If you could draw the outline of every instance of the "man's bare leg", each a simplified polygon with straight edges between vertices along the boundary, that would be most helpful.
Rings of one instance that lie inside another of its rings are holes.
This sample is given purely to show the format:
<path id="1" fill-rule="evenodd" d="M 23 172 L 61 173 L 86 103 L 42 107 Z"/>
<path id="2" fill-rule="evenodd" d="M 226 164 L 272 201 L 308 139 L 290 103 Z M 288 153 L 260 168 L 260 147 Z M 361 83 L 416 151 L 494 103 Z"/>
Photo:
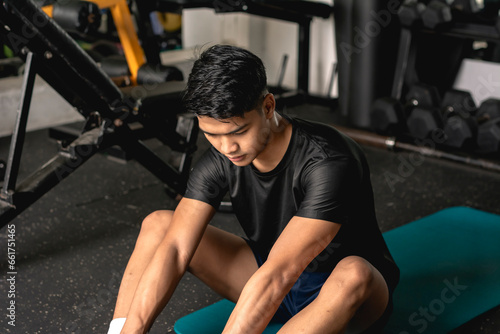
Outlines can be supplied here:
<path id="1" fill-rule="evenodd" d="M 243 239 L 234 235 L 211 226 L 208 226 L 191 262 L 188 270 L 223 297 L 236 301 L 243 287 L 253 273 L 258 269 L 252 251 Z M 138 284 L 143 273 L 164 237 L 167 231 L 173 212 L 165 210 L 155 212 L 145 218 L 134 249 L 124 273 L 119 291 L 113 318 L 126 318 Z"/>
<path id="2" fill-rule="evenodd" d="M 278 333 L 283 334 L 316 333 L 320 334 L 335 333 L 359 333 L 368 328 L 381 317 L 385 310 L 389 299 L 389 292 L 384 279 L 378 270 L 365 260 L 359 257 L 352 256 L 344 259 L 339 263 L 325 283 L 318 296 L 314 301 L 286 323 Z"/>
<path id="3" fill-rule="evenodd" d="M 253 253 L 251 249 L 248 245 L 242 238 L 230 233 L 209 225 L 190 263 L 188 270 L 190 272 L 213 290 L 223 297 L 235 302 L 237 301 L 243 288 L 252 275 L 257 271 L 258 266 Z"/>
<path id="4" fill-rule="evenodd" d="M 143 273 L 164 237 L 174 212 L 166 210 L 164 211 L 155 211 L 144 219 L 141 228 L 134 250 L 129 260 L 121 282 L 116 304 L 113 319 L 118 318 L 126 318 L 139 281 Z"/>

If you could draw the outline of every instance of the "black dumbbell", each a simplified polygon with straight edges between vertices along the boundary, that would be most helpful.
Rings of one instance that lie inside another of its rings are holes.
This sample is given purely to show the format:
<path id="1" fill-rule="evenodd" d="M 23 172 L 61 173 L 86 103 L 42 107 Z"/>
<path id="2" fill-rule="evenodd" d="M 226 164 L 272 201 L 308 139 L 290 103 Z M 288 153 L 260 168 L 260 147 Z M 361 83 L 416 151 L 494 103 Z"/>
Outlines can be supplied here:
<path id="1" fill-rule="evenodd" d="M 452 21 L 452 14 L 450 5 L 444 0 L 431 0 L 427 5 L 425 9 L 422 14 L 422 19 L 424 27 L 434 29 L 444 24 L 448 23 Z"/>
<path id="2" fill-rule="evenodd" d="M 82 33 L 86 34 L 96 32 L 100 26 L 101 20 L 101 12 L 99 7 L 94 3 L 86 1 L 72 1 L 74 2 L 60 3 L 54 3 L 52 14 L 52 18 L 64 29 L 71 32 Z"/>
<path id="3" fill-rule="evenodd" d="M 400 7 L 398 11 L 398 17 L 400 22 L 402 26 L 407 27 L 414 27 L 417 23 L 421 23 L 422 19 L 422 13 L 427 8 L 425 4 L 417 0 L 406 0 Z"/>
<path id="4" fill-rule="evenodd" d="M 500 118 L 498 118 L 487 122 L 481 125 L 478 130 L 478 133 L 476 142 L 480 153 L 496 153 L 500 152 Z"/>
<path id="5" fill-rule="evenodd" d="M 477 114 L 477 121 L 479 125 L 476 141 L 479 153 L 496 153 L 500 151 L 500 100 L 491 98 L 482 102 Z"/>
<path id="6" fill-rule="evenodd" d="M 407 121 L 408 128 L 411 135 L 416 138 L 423 139 L 427 138 L 432 136 L 433 132 L 443 127 L 440 112 L 438 108 L 427 108 L 415 107 L 412 111 Z"/>
<path id="7" fill-rule="evenodd" d="M 441 106 L 444 114 L 460 114 L 463 116 L 467 117 L 471 114 L 477 114 L 477 108 L 473 98 L 470 92 L 458 89 L 449 89 L 445 94 L 443 98 Z"/>
<path id="8" fill-rule="evenodd" d="M 477 119 L 476 121 L 477 108 L 472 96 L 469 92 L 455 89 L 451 89 L 445 93 L 442 103 L 443 129 L 445 137 L 445 141 L 444 144 L 455 148 L 473 148 L 475 144 L 475 140 L 478 129 Z"/>
<path id="9" fill-rule="evenodd" d="M 410 105 L 414 107 L 407 113 L 410 113 L 406 122 L 410 134 L 416 138 L 423 139 L 428 137 L 437 129 L 443 128 L 439 109 L 441 99 L 440 98 L 439 93 L 436 87 L 420 83 L 411 87 L 406 95 L 406 99 Z"/>
<path id="10" fill-rule="evenodd" d="M 454 18 L 454 14 L 457 14 L 459 20 L 475 14 L 479 12 L 484 8 L 484 4 L 482 1 L 474 0 L 432 0 L 427 5 L 425 9 L 422 13 L 422 17 L 423 25 L 427 28 L 434 29 L 451 22 Z"/>
<path id="11" fill-rule="evenodd" d="M 402 121 L 404 118 L 404 108 L 402 104 L 398 99 L 390 97 L 381 97 L 373 102 L 370 117 L 371 126 L 374 131 L 381 134 L 394 135 L 404 131 L 404 124 Z"/>
<path id="12" fill-rule="evenodd" d="M 498 118 L 500 118 L 500 99 L 493 98 L 489 98 L 489 99 L 484 100 L 481 104 L 477 113 L 478 122 L 481 123 Z"/>
<path id="13" fill-rule="evenodd" d="M 404 103 L 397 99 L 392 97 L 385 97 L 378 99 L 373 103 L 370 117 L 372 129 L 381 134 L 397 135 L 407 130 L 407 124 L 406 119 L 411 110 L 417 106 L 425 108 L 430 108 L 439 104 L 439 95 L 436 88 L 423 84 L 416 84 L 411 86 L 405 97 Z"/>
<path id="14" fill-rule="evenodd" d="M 441 99 L 438 91 L 435 86 L 428 85 L 424 83 L 418 83 L 411 86 L 408 91 L 405 97 L 406 100 L 410 105 L 417 106 L 424 108 L 430 108 L 435 107 L 440 105 Z"/>

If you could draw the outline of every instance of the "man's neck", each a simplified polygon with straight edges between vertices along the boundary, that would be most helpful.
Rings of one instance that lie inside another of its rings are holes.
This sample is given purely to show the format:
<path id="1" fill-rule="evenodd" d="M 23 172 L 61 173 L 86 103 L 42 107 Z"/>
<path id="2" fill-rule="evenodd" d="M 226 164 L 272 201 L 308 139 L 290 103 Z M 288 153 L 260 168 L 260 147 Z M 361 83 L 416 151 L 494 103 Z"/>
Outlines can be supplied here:
<path id="1" fill-rule="evenodd" d="M 275 115 L 271 121 L 271 133 L 265 149 L 256 157 L 252 163 L 257 170 L 264 173 L 273 170 L 280 162 L 283 158 L 288 148 L 291 139 L 292 129 L 292 125 L 287 120 L 277 113 L 275 111 Z"/>

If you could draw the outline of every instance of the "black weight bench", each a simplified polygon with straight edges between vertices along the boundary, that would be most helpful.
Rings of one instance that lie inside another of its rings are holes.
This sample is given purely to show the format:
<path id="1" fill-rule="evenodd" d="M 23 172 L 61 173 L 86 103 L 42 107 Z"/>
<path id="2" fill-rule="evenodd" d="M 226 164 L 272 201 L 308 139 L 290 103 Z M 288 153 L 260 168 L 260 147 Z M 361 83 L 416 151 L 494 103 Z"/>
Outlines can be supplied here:
<path id="1" fill-rule="evenodd" d="M 96 153 L 117 145 L 168 186 L 171 196 L 184 193 L 192 155 L 196 147 L 197 127 L 196 118 L 182 115 L 181 98 L 182 82 L 169 82 L 119 89 L 87 53 L 59 26 L 51 19 L 31 0 L 5 0 L 0 6 L 0 39 L 14 51 L 26 64 L 17 119 L 6 164 L 4 181 L 0 190 L 0 227 L 7 223 L 81 166 Z M 36 75 L 40 76 L 78 111 L 87 120 L 84 128 L 51 159 L 33 173 L 18 184 L 17 181 L 33 88 Z M 182 154 L 180 165 L 175 165 L 161 158 L 142 141 L 149 138 L 157 138 L 172 149 Z"/>
<path id="2" fill-rule="evenodd" d="M 221 13 L 242 12 L 259 16 L 297 23 L 299 27 L 298 54 L 298 77 L 297 88 L 302 93 L 308 95 L 309 91 L 309 60 L 310 38 L 310 23 L 314 17 L 327 18 L 333 13 L 333 7 L 324 3 L 299 0 L 192 0 L 156 0 L 148 3 L 145 1 L 137 1 L 138 11 L 143 13 L 142 17 L 147 18 L 145 14 L 151 11 L 170 12 L 180 13 L 183 9 L 202 8 L 210 8 L 214 9 L 216 13 Z"/>

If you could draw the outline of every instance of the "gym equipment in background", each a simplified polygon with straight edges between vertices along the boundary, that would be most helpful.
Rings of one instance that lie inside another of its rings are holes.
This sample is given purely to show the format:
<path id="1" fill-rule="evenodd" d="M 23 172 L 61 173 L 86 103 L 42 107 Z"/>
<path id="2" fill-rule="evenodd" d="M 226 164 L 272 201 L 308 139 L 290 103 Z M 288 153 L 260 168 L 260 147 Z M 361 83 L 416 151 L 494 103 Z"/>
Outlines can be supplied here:
<path id="1" fill-rule="evenodd" d="M 420 125 L 412 121 L 413 118 L 420 114 L 420 110 L 432 110 L 440 104 L 440 98 L 439 93 L 435 87 L 421 83 L 415 83 L 409 89 L 403 101 L 399 91 L 395 91 L 393 97 L 386 97 L 380 98 L 374 101 L 370 115 L 372 128 L 378 133 L 396 135 L 409 131 L 413 135 L 418 134 L 418 137 L 425 137 L 430 131 L 434 129 L 433 125 L 425 126 L 425 128 L 430 128 L 430 130 L 419 130 Z M 430 121 L 435 123 L 431 117 Z"/>
<path id="2" fill-rule="evenodd" d="M 477 123 L 475 119 L 477 111 L 476 105 L 470 92 L 452 89 L 445 93 L 442 103 L 443 131 L 445 136 L 444 144 L 455 148 L 471 150 L 475 149 L 475 139 L 477 135 Z"/>
<path id="3" fill-rule="evenodd" d="M 88 1 L 80 1 L 76 0 L 59 3 L 55 1 L 50 2 L 44 1 L 40 3 L 42 9 L 48 16 L 53 18 L 64 30 L 84 34 L 95 32 L 97 31 L 101 23 L 101 9 L 95 4 Z"/>
<path id="4" fill-rule="evenodd" d="M 150 84 L 183 79 L 182 72 L 173 66 L 164 66 L 158 62 L 148 62 L 135 28 L 131 13 L 126 0 L 100 0 L 78 1 L 74 0 L 67 2 L 59 3 L 55 1 L 49 5 L 45 5 L 41 8 L 60 25 L 67 30 L 82 33 L 88 33 L 97 30 L 100 20 L 100 10 L 109 8 L 124 54 L 124 58 L 120 57 L 104 58 L 100 61 L 102 69 L 118 81 L 127 85 L 129 81 L 133 85 L 148 83 Z M 159 49 L 157 56 L 159 58 Z"/>
<path id="5" fill-rule="evenodd" d="M 415 108 L 410 114 L 407 120 L 409 131 L 414 137 L 421 139 L 430 138 L 436 131 L 440 130 L 444 137 L 443 144 L 458 148 L 464 148 L 467 144 L 471 148 L 472 142 L 475 137 L 476 131 L 472 119 L 475 113 L 476 109 L 471 93 L 454 89 L 446 92 L 442 100 L 435 100 L 432 105 L 423 106 Z"/>
<path id="6" fill-rule="evenodd" d="M 441 103 L 441 99 L 437 90 L 434 86 L 430 86 L 425 84 L 420 83 L 411 87 L 407 95 L 406 99 L 412 101 L 413 108 L 408 111 L 408 115 L 406 122 L 409 133 L 416 138 L 423 139 L 431 136 L 433 131 L 442 127 L 441 122 L 441 118 L 437 109 Z M 421 93 L 418 92 L 420 89 Z"/>
<path id="7" fill-rule="evenodd" d="M 479 168 L 496 172 L 500 172 L 500 165 L 497 161 L 464 154 L 442 150 L 438 143 L 432 139 L 416 140 L 412 143 L 393 136 L 385 136 L 364 130 L 356 129 L 333 125 L 342 132 L 360 144 L 371 146 L 396 152 L 404 151 L 414 153 L 424 157 L 428 157 L 450 161 Z M 444 140 L 442 134 L 438 134 L 434 139 Z"/>
<path id="8" fill-rule="evenodd" d="M 6 161 L 5 177 L 0 194 L 0 226 L 4 225 L 77 169 L 96 153 L 113 146 L 118 146 L 163 182 L 173 197 L 184 193 L 193 153 L 196 149 L 196 141 L 198 130 L 196 119 L 193 115 L 183 115 L 180 92 L 185 88 L 183 82 L 172 81 L 154 85 L 126 87 L 120 90 L 86 52 L 59 26 L 52 20 L 31 0 L 5 0 L 0 7 L 0 36 L 16 55 L 26 62 L 18 116 L 11 142 L 9 155 Z M 18 184 L 19 169 L 35 75 L 39 75 L 80 113 L 87 121 L 75 140 L 61 144 L 59 153 Z M 156 138 L 164 144 L 181 155 L 181 163 L 176 165 L 166 162 L 145 144 L 144 139 Z"/>
<path id="9" fill-rule="evenodd" d="M 425 139 L 431 140 L 436 146 L 442 149 L 469 154 L 478 154 L 498 158 L 498 126 L 496 121 L 479 117 L 479 106 L 476 106 L 470 92 L 461 91 L 452 88 L 463 59 L 481 57 L 488 62 L 495 59 L 495 47 L 500 39 L 500 35 L 498 9 L 487 2 L 469 0 L 455 0 L 451 1 L 435 0 L 429 1 L 405 0 L 397 12 L 401 30 L 397 63 L 390 96 L 379 98 L 373 102 L 370 113 L 370 128 L 379 134 L 392 136 L 407 142 L 420 142 Z M 432 103 L 425 103 L 422 99 L 424 95 L 414 98 L 409 97 L 416 88 L 426 86 L 427 98 L 433 96 Z M 476 40 L 486 45 L 482 50 L 473 45 Z"/>
<path id="10" fill-rule="evenodd" d="M 478 132 L 476 141 L 479 151 L 485 153 L 500 153 L 500 99 L 487 99 L 481 103 L 481 105 L 477 113 Z"/>

